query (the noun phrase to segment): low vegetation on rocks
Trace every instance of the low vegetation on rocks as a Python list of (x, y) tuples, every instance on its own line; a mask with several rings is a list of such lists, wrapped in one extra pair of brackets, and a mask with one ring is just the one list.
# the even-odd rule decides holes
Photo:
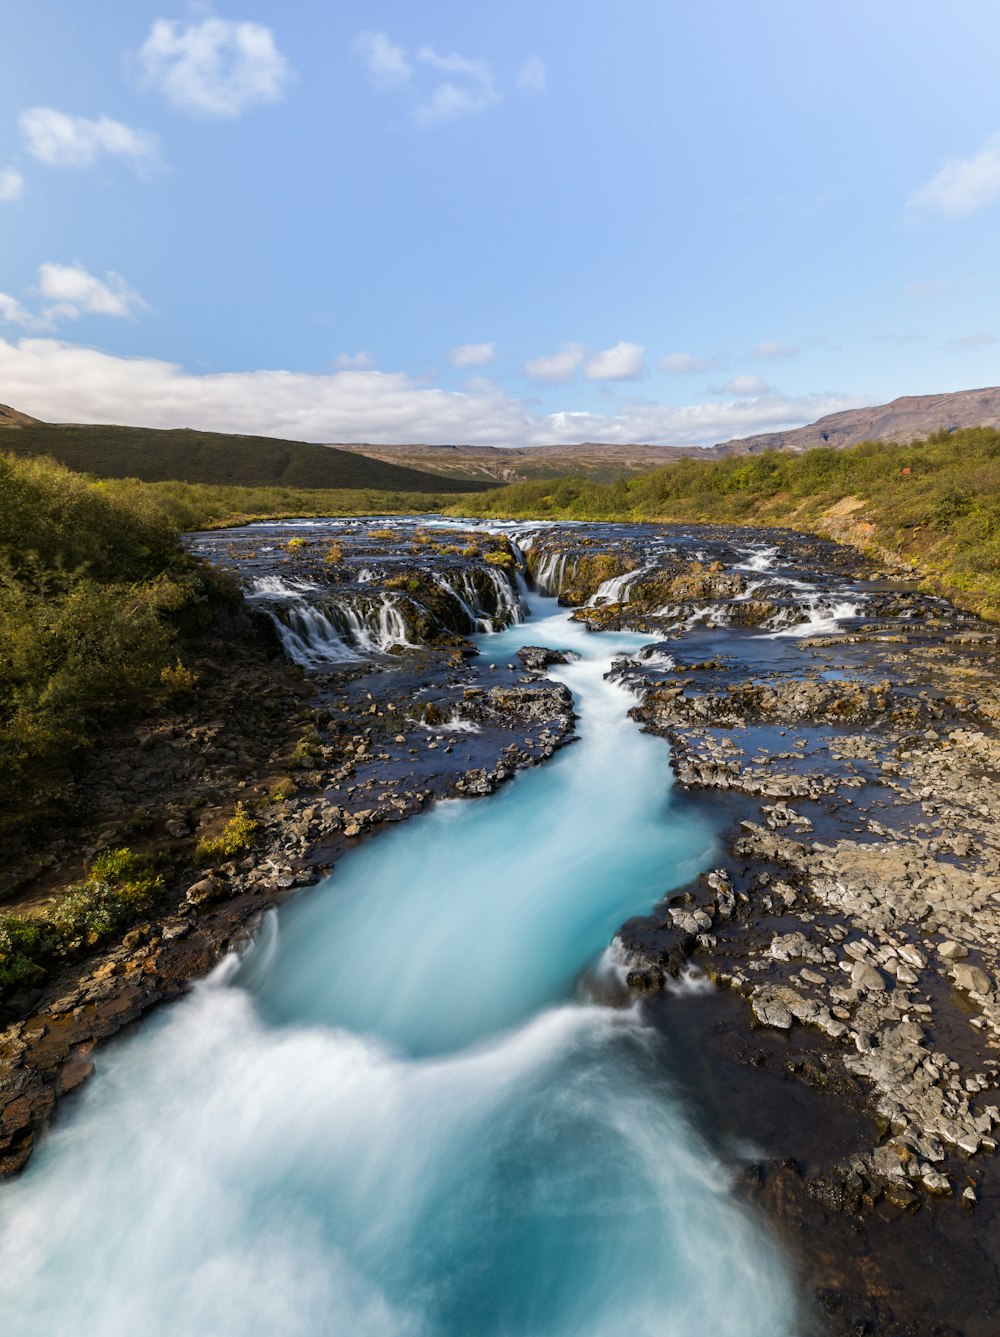
[(159, 858), (137, 854), (125, 846), (100, 852), (93, 860), (85, 883), (69, 888), (30, 911), (0, 915), (0, 994), (15, 986), (35, 984), (43, 978), (54, 964), (83, 954), (116, 932), (150, 906), (164, 881)]

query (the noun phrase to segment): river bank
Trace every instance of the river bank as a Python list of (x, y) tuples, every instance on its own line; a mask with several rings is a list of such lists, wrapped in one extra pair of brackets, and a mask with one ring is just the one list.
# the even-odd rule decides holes
[[(714, 871), (682, 888), (654, 916), (629, 921), (620, 933), (622, 972), (673, 1046), (701, 1059), (680, 1063), (695, 1108), (709, 1111), (748, 1194), (784, 1224), (806, 1262), (833, 1331), (884, 1330), (989, 1332), (997, 1286), (990, 1259), (994, 1216), (992, 994), (962, 986), (996, 979), (991, 892), (995, 884), (993, 631), (840, 548), (781, 532), (762, 535), (586, 526), (515, 530), (536, 583), (574, 607), (580, 627), (640, 633), (613, 673), (636, 697), (635, 718), (670, 741), (684, 802), (717, 818), (723, 842)], [(251, 854), (178, 881), (175, 906), (127, 943), (52, 981), (7, 1031), (3, 1077), (10, 1171), (23, 1164), (57, 1097), (90, 1073), (92, 1046), (194, 979), (253, 931), (262, 913), (337, 861), (346, 846), (447, 794), (485, 794), (519, 768), (548, 756), (571, 735), (572, 705), (564, 686), (547, 678), (553, 656), (540, 649), (489, 663), (471, 653), (468, 633), (518, 616), (516, 580), (506, 543), (412, 524), (386, 528), (265, 527), (203, 539), (215, 557), (237, 567), (256, 607), (268, 610), (277, 633), (319, 677), (289, 680), (282, 710), (297, 697), (296, 727), (263, 757), (271, 769), (237, 791), (246, 761), (204, 783), (255, 800), (283, 777), (301, 789), (255, 810), (260, 826)], [(727, 988), (706, 1008), (672, 987), (689, 964)], [(918, 1248), (965, 1259), (946, 1284), (904, 1262)], [(749, 1093), (740, 1112), (725, 1096), (734, 1086)], [(222, 803), (204, 825), (210, 832), (229, 808)]]

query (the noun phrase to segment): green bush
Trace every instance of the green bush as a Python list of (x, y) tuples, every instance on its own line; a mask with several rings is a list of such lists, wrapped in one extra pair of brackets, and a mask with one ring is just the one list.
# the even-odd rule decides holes
[(238, 802), (233, 818), (229, 819), (223, 829), (217, 836), (203, 838), (198, 842), (195, 853), (196, 860), (204, 864), (217, 864), (249, 849), (259, 824), (246, 811), (242, 802)]
[(234, 597), (231, 583), (181, 551), (175, 526), (149, 488), (138, 484), (95, 482), (44, 459), (20, 459), (0, 454), (0, 695), (0, 837), (26, 830), (68, 808), (75, 764), (106, 719), (149, 707), (192, 685), (178, 673), (178, 638), (204, 626), (214, 606)]

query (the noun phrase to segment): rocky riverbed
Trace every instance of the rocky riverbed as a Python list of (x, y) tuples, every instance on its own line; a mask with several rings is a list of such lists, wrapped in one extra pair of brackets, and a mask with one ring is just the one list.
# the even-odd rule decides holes
[[(90, 1075), (92, 1047), (172, 996), (252, 935), (262, 913), (329, 869), (351, 844), (447, 795), (479, 797), (572, 739), (572, 699), (545, 674), (554, 653), (530, 643), (508, 662), (491, 663), (469, 637), (519, 620), (522, 578), (559, 597), (590, 630), (637, 629), (650, 643), (612, 671), (635, 695), (634, 719), (669, 741), (678, 785), (690, 805), (708, 805), (725, 827), (718, 866), (644, 917), (623, 925), (616, 945), (629, 988), (676, 1043), (679, 1074), (738, 1171), (743, 1192), (774, 1215), (805, 1262), (824, 1331), (990, 1334), (1000, 1326), (1000, 1201), (995, 1156), (1000, 1109), (1000, 750), (996, 629), (917, 589), (912, 572), (882, 569), (845, 546), (792, 533), (593, 525), (501, 526), (492, 534), (451, 522), (393, 520), (279, 523), (190, 538), (193, 551), (237, 573), (247, 604), (206, 651), (198, 707), (118, 731), (81, 779), (90, 820), (55, 842), (19, 895), (27, 908), (79, 877), (89, 857), (131, 832), (170, 849), (173, 871), (153, 913), (117, 941), (65, 965), (30, 991), (1, 1000), (9, 1023), (0, 1038), (0, 1171), (22, 1167), (60, 1099)], [(212, 864), (197, 861), (197, 840), (221, 827), (240, 799), (257, 821), (251, 849)], [(719, 986), (708, 995), (677, 986), (693, 973)]]

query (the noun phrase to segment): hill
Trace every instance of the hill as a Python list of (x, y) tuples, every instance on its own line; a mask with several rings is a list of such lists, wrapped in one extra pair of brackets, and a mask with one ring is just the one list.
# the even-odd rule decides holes
[(35, 423), (39, 421), (6, 405), (0, 404), (0, 426), (19, 426)]
[(933, 395), (900, 397), (884, 405), (848, 410), (826, 416), (802, 428), (730, 440), (715, 447), (718, 454), (757, 454), (769, 450), (802, 451), (825, 446), (842, 449), (870, 441), (906, 442), (942, 431), (950, 432), (971, 427), (1000, 427), (1000, 386)]
[[(388, 492), (439, 493), (443, 490), (442, 476), (368, 457), (358, 452), (287, 440), (180, 429), (166, 430), (133, 427), (43, 423), (0, 405), (0, 448), (20, 456), (48, 456), (72, 469), (102, 478), (135, 478), (148, 482), (174, 481), (214, 485), (308, 489), (375, 489)], [(480, 490), (487, 482), (468, 478), (448, 478), (446, 491), (460, 493)]]
[(403, 444), (388, 446), (357, 443), (337, 443), (337, 448), (395, 464), (414, 467), (450, 478), (478, 479), (493, 483), (518, 482), (571, 475), (606, 483), (623, 476), (645, 472), (689, 455), (712, 458), (720, 453), (719, 448), (662, 446), (635, 444), (587, 443), (531, 447), (497, 447), (462, 445)]

